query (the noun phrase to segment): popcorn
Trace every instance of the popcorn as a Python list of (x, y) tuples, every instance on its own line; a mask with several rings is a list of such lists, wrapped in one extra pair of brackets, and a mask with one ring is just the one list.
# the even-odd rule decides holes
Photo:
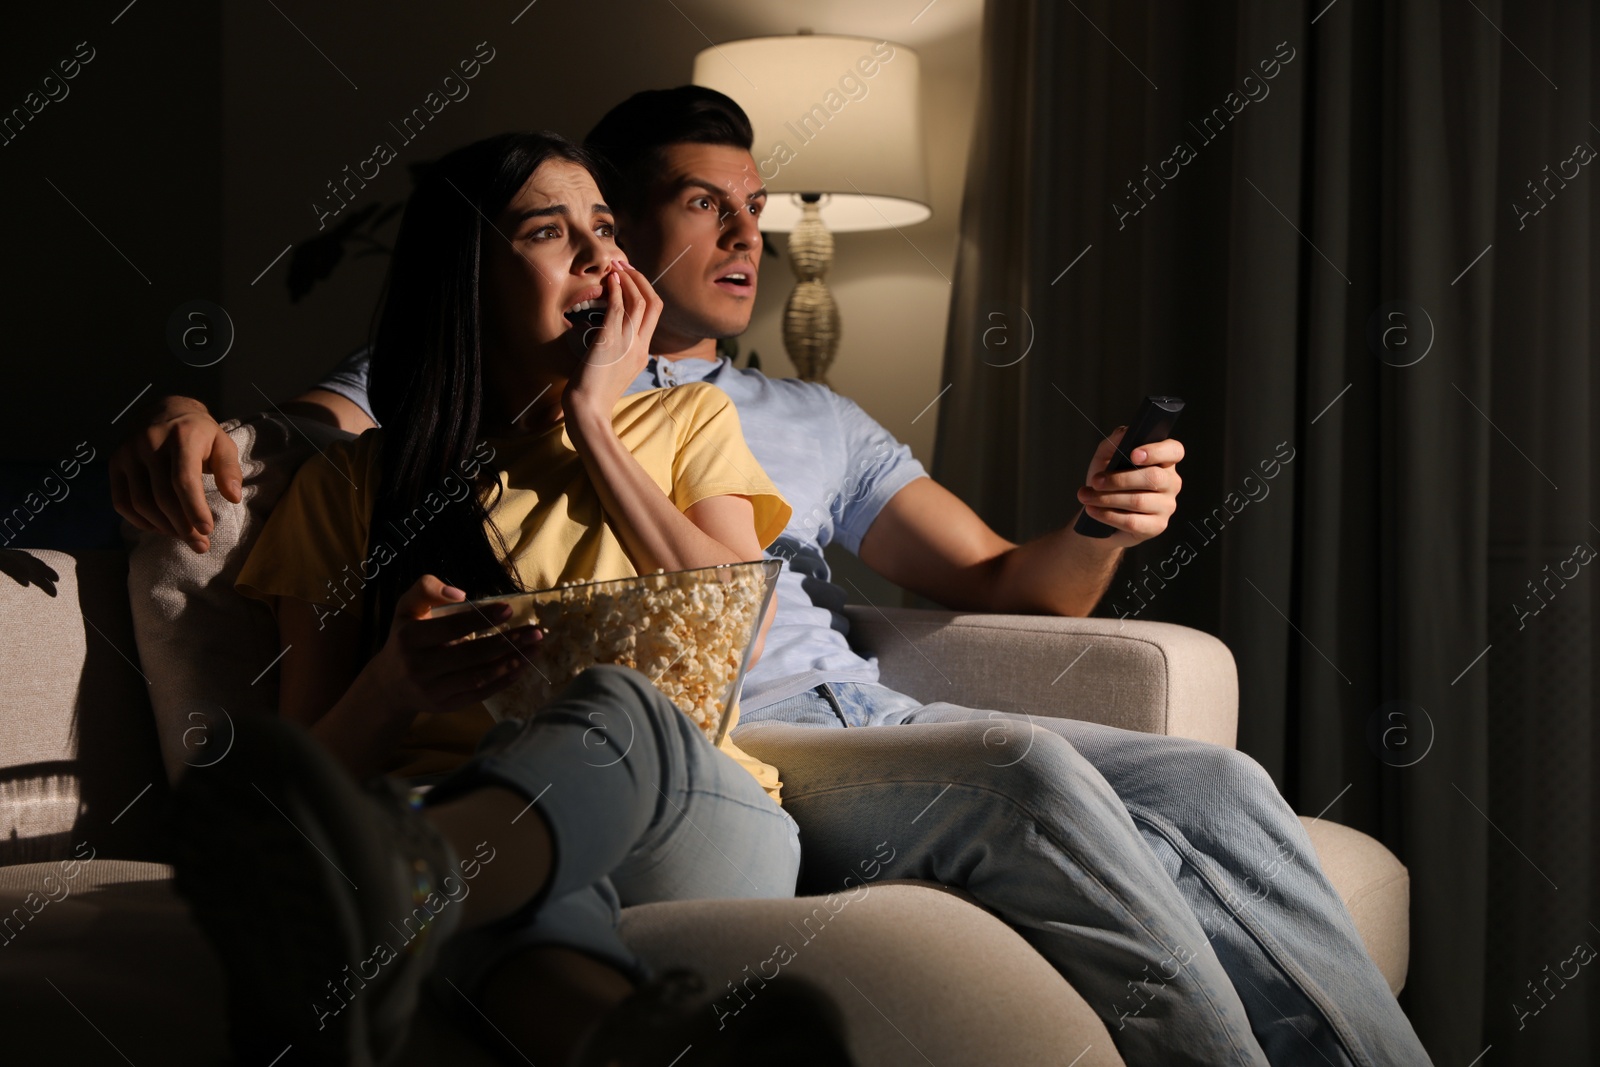
[(638, 669), (715, 744), (723, 737), (728, 706), (734, 697), (780, 564), (769, 560), (588, 583), (564, 583), (555, 589), (503, 598), (513, 604), (514, 615), (497, 630), (537, 622), (547, 633), (520, 679), (485, 701), (495, 719), (532, 716), (582, 671), (600, 662)]

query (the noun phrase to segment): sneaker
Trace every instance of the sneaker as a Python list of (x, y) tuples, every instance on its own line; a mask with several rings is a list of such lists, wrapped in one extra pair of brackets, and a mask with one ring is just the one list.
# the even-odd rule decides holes
[(417, 1004), (419, 988), (441, 945), (461, 923), (461, 907), (436, 890), (457, 861), (450, 847), (388, 778), (363, 788), (307, 731), (275, 717), (254, 716), (235, 720), (235, 742), (227, 757), (206, 768), (191, 768), (174, 793), (173, 847), (176, 891), (189, 902), (197, 923), (216, 949), (227, 974), (230, 1041), (241, 1063), (382, 1064), (398, 1053)]

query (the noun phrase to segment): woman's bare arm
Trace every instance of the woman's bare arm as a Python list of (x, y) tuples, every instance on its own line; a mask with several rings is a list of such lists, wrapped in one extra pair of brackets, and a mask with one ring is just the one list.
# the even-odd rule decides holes
[(608, 411), (604, 414), (568, 413), (568, 432), (605, 507), (605, 512), (639, 571), (644, 574), (658, 569), (677, 570), (759, 559), (763, 556), (754, 527), (753, 507), (747, 498), (739, 496), (711, 498), (726, 502), (701, 511), (703, 526), (674, 503), (617, 436)]

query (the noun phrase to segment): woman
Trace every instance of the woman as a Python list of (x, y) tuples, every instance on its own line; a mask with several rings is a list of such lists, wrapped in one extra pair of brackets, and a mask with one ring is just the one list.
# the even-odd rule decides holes
[[(325, 1062), (380, 1062), (399, 1048), (424, 974), (462, 1018), (484, 1017), (521, 1055), (563, 1060), (644, 975), (614, 932), (618, 905), (672, 898), (791, 895), (799, 862), (794, 825), (776, 803), (777, 773), (731, 747), (718, 751), (640, 675), (617, 667), (592, 670), (534, 718), (493, 725), (481, 701), (537, 665), (540, 633), (526, 626), (493, 641), (461, 638), (509, 616), (508, 607), (430, 618), (433, 607), (521, 589), (758, 559), (790, 513), (745, 446), (732, 405), (712, 386), (622, 396), (643, 365), (662, 302), (620, 253), (588, 156), (553, 134), (509, 134), (453, 152), (421, 178), (401, 223), (374, 345), (371, 399), (384, 426), (305, 464), (253, 548), (237, 587), (273, 606), (281, 630), (281, 716), (311, 733), (272, 723), (243, 723), (231, 758), (179, 787), (178, 884), (230, 969), (230, 1022), (235, 1048), (272, 1059), (289, 1043)], [(432, 786), (419, 812), (353, 784), (378, 772)]]

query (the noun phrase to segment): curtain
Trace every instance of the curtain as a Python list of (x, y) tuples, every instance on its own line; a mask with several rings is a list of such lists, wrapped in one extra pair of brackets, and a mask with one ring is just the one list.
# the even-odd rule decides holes
[(1241, 691), (1239, 746), (1266, 765), (1296, 810), (1345, 823), (1380, 838), (1411, 869), (1412, 966), (1402, 1002), (1438, 1064), (1600, 1062), (1600, 964), (1588, 968), (1582, 946), (1600, 951), (1593, 812), (1599, 760), (1593, 724), (1597, 526), (1595, 256), (1596, 39), (1589, 5), (1468, 0), (1230, 0), (1195, 6), (1101, 0), (989, 0), (978, 123), (966, 185), (934, 473), (1006, 536), (1024, 540), (1070, 521), (1092, 448), (1151, 392), (1187, 400), (1175, 434), (1186, 446), (1178, 510), (1166, 533), (1129, 551), (1096, 614), (1182, 623), (1219, 635), (1237, 658)]

